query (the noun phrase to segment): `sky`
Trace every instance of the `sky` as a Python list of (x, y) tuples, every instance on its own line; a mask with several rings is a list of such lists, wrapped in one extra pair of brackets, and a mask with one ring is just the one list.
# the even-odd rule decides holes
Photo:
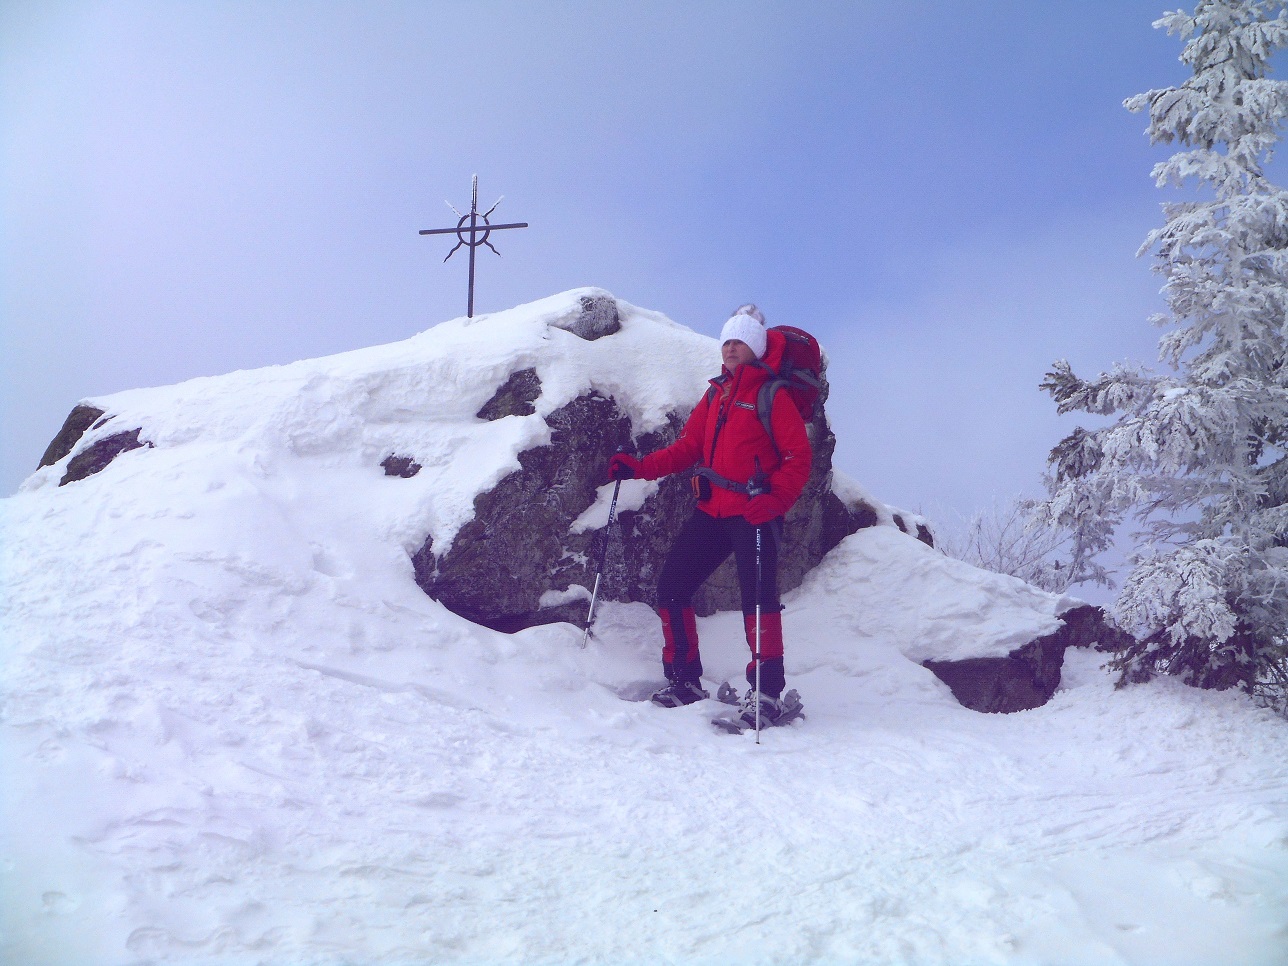
[(1089, 376), (1125, 359), (1155, 363), (1160, 280), (1136, 250), (1163, 218), (1150, 170), (1169, 150), (1148, 142), (1145, 119), (1122, 108), (1124, 97), (1184, 81), (1180, 40), (1150, 26), (1170, 5), (1159, 0), (868, 2), (552, 2), (0, 2), (0, 496), (14, 492), (80, 398), (393, 342), (466, 312), (466, 252), (442, 263), (453, 241), (417, 231), (452, 225), (478, 174), (481, 207), (505, 195), (493, 218), (531, 225), (492, 236), (502, 256), (479, 250), (476, 315), (590, 284), (713, 336), (736, 305), (757, 302), (771, 324), (795, 324), (816, 334), (828, 353), (836, 463), (880, 500), (946, 521), (1022, 493), (1038, 494), (1047, 451), (1075, 426), (1036, 388), (1056, 358)]

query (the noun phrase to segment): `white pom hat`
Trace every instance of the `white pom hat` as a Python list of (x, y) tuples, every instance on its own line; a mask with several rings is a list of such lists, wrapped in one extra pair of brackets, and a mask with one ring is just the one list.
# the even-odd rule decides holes
[(767, 345), (767, 339), (763, 315), (754, 304), (747, 304), (739, 307), (733, 316), (728, 319), (722, 328), (720, 340), (722, 345), (731, 340), (739, 340), (749, 346), (757, 359), (763, 358)]

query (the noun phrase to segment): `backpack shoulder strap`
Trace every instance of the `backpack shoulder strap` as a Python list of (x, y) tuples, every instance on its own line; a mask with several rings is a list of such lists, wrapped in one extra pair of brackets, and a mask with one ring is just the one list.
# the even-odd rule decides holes
[(772, 428), (772, 412), (775, 398), (778, 392), (789, 385), (789, 381), (781, 377), (776, 377), (768, 380), (758, 389), (757, 400), (757, 413), (764, 429), (776, 451), (781, 456)]
[(715, 398), (718, 390), (726, 387), (730, 378), (727, 374), (722, 374), (709, 381), (710, 383), (705, 393), (705, 398), (709, 405)]

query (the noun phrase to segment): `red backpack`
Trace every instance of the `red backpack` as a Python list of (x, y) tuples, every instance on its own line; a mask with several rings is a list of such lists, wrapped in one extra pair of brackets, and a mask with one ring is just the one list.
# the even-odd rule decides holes
[(769, 331), (777, 331), (785, 337), (786, 345), (777, 375), (763, 385), (758, 395), (757, 410), (762, 422), (772, 438), (770, 418), (774, 396), (781, 389), (786, 389), (803, 419), (808, 422), (812, 417), (822, 388), (822, 354), (820, 345), (812, 335), (798, 328), (784, 325), (772, 327)]

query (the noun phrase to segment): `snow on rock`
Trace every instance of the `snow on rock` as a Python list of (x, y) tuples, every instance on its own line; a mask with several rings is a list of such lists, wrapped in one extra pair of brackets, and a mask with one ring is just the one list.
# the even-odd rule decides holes
[[(613, 298), (601, 290), (584, 288), (490, 315), (447, 321), (403, 342), (280, 366), (195, 379), (175, 386), (136, 390), (85, 400), (80, 406), (98, 408), (112, 416), (81, 437), (72, 455), (121, 429), (141, 427), (141, 439), (161, 449), (220, 444), (257, 457), (260, 471), (271, 476), (287, 461), (316, 461), (319, 470), (376, 465), (396, 448), (426, 469), (393, 500), (384, 492), (375, 500), (411, 545), (429, 532), (439, 553), (446, 553), (456, 532), (473, 517), (473, 499), (518, 466), (517, 453), (540, 442), (548, 432), (543, 418), (481, 421), (475, 415), (513, 372), (532, 367), (542, 386), (533, 414), (542, 418), (590, 389), (620, 401), (638, 435), (665, 426), (669, 412), (690, 407), (705, 387), (715, 352), (713, 341), (656, 313), (625, 305), (619, 331), (611, 341), (588, 341), (573, 332), (588, 300), (602, 315), (602, 300)], [(24, 491), (39, 490), (61, 478), (64, 459), (42, 468), (22, 485)], [(641, 366), (639, 358), (666, 358), (666, 365)]]
[[(341, 467), (351, 470), (349, 498), (361, 504), (372, 525), (397, 536), (412, 561), (421, 589), (472, 621), (507, 630), (573, 618), (575, 608), (542, 606), (543, 600), (570, 599), (571, 586), (593, 586), (590, 562), (599, 557), (595, 487), (612, 452), (631, 441), (646, 451), (668, 443), (720, 365), (716, 341), (594, 289), (580, 289), (475, 320), (453, 320), (401, 343), (316, 360), (88, 400), (76, 408), (28, 489), (82, 480), (143, 446), (184, 453), (190, 472), (204, 474), (203, 462), (212, 447), (242, 454), (265, 476), (276, 475), (284, 459), (323, 475)], [(918, 532), (881, 504), (847, 503), (833, 492), (831, 461), (834, 440), (821, 409), (811, 424), (816, 451), (810, 483), (788, 520), (795, 536), (781, 562), (780, 587), (790, 589), (842, 536), (874, 521)], [(692, 506), (686, 480), (676, 476), (621, 507), (623, 562), (603, 581), (607, 599), (650, 601), (660, 558)], [(720, 569), (695, 602), (700, 614), (739, 606), (732, 564)], [(397, 493), (373, 472), (408, 481)], [(88, 412), (103, 416), (77, 440)]]
[(934, 545), (929, 522), (921, 515), (889, 506), (876, 499), (854, 479), (839, 471), (833, 471), (832, 490), (847, 507), (858, 508), (860, 513), (871, 512), (872, 521), (869, 525), (892, 526), (928, 545)]
[[(1039, 707), (1051, 699), (1060, 684), (1065, 652), (1069, 646), (1113, 645), (1116, 632), (1107, 627), (1100, 610), (1068, 596), (1049, 594), (1013, 577), (985, 571), (943, 555), (886, 527), (857, 533), (835, 550), (832, 557), (850, 561), (863, 573), (885, 575), (868, 587), (854, 588), (865, 595), (866, 616), (877, 615), (878, 625), (885, 625), (904, 656), (925, 666), (944, 682), (964, 706), (980, 712), (1014, 712)], [(820, 568), (806, 580), (808, 588), (829, 580), (830, 569)], [(908, 600), (917, 601), (909, 611)]]
[[(804, 588), (816, 588), (828, 595), (841, 589), (825, 585), (839, 573), (848, 579), (853, 569), (866, 575), (864, 582), (848, 587), (850, 593), (864, 596), (869, 607), (882, 613), (882, 625), (900, 628), (900, 652), (917, 663), (929, 660), (949, 661), (983, 657), (1002, 657), (1039, 636), (1052, 632), (1062, 626), (1058, 614), (1068, 608), (1069, 599), (1043, 591), (1013, 577), (985, 571), (939, 553), (888, 528), (872, 528), (848, 539), (834, 552), (827, 569), (810, 574)], [(912, 614), (902, 613), (910, 599), (918, 603)], [(835, 568), (836, 557), (852, 566)], [(875, 595), (888, 593), (897, 588), (896, 596), (884, 598)]]
[[(120, 454), (105, 471), (59, 488), (60, 466), (43, 467), (0, 510), (0, 961), (27, 964), (818, 962), (1013, 963), (1283, 963), (1288, 905), (1288, 733), (1283, 722), (1232, 693), (1197, 692), (1167, 680), (1116, 691), (1094, 651), (1070, 651), (1063, 686), (1044, 707), (1004, 717), (966, 711), (921, 661), (928, 655), (998, 653), (1055, 626), (1064, 601), (955, 562), (886, 526), (850, 535), (785, 600), (788, 682), (804, 695), (808, 719), (755, 740), (713, 734), (714, 701), (668, 711), (634, 700), (658, 676), (660, 629), (649, 607), (608, 602), (585, 651), (578, 627), (555, 623), (505, 635), (462, 620), (417, 588), (408, 555), (428, 529), (449, 543), (474, 495), (516, 460), (528, 417), (484, 421), (473, 416), (514, 369), (535, 366), (543, 384), (535, 410), (548, 413), (582, 388), (542, 366), (541, 341), (567, 338), (574, 357), (628, 335), (645, 315), (623, 310), (619, 334), (589, 343), (531, 317), (572, 318), (584, 291), (491, 317), (510, 341), (473, 340), (468, 368), (452, 353), (484, 320), (450, 322), (399, 345), (93, 401), (155, 446)], [(601, 390), (662, 400), (632, 420), (665, 420), (665, 402), (688, 397), (707, 366), (635, 372), (624, 362)], [(739, 614), (721, 613), (699, 621), (710, 685), (740, 677), (747, 658)], [(394, 450), (424, 467), (406, 480), (377, 468)]]

